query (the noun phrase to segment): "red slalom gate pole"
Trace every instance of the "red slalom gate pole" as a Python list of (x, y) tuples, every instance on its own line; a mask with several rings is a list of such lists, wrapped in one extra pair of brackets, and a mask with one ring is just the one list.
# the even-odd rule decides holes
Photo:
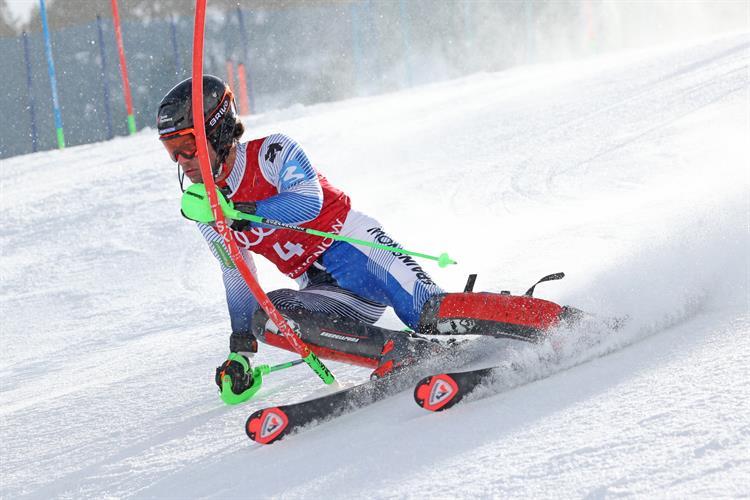
[(249, 102), (247, 87), (247, 79), (246, 74), (245, 67), (243, 63), (238, 63), (238, 79), (239, 87), (240, 109), (242, 115), (249, 115), (251, 111), (250, 109)]
[(236, 91), (234, 75), (234, 64), (232, 60), (227, 60), (226, 63), (227, 82), (229, 86), (234, 92)]
[(204, 119), (203, 98), (203, 47), (205, 23), (206, 0), (196, 0), (193, 47), (192, 82), (192, 112), (197, 150), (202, 177), (205, 184), (211, 209), (215, 219), (215, 227), (220, 233), (234, 263), (246, 282), (251, 292), (291, 346), (326, 384), (331, 384), (336, 381), (331, 372), (289, 326), (257, 282), (242, 257), (221, 210), (209, 158)]
[(124, 97), (126, 106), (128, 129), (130, 134), (136, 134), (136, 127), (133, 109), (133, 105), (128, 76), (121, 26), (118, 9), (117, 0), (111, 0), (113, 16), (113, 20), (119, 56), (120, 67), (123, 86)]

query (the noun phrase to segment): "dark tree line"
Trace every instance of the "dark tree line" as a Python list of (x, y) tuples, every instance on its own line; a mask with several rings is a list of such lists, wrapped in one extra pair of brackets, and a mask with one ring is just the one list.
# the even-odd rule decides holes
[[(52, 30), (93, 22), (98, 14), (103, 17), (111, 17), (111, 9), (109, 0), (46, 0), (48, 22)], [(189, 17), (193, 16), (195, 3), (193, 0), (118, 0), (120, 15), (123, 20), (132, 20), (151, 21), (169, 18), (173, 16)], [(210, 11), (221, 13), (240, 7), (247, 10), (257, 9), (272, 10), (283, 9), (303, 5), (310, 6), (337, 3), (351, 3), (345, 0), (337, 2), (325, 0), (211, 0), (208, 3)], [(42, 30), (39, 4), (35, 1), (29, 21), (21, 23), (14, 19), (7, 5), (7, 0), (0, 0), (0, 36), (16, 36), (22, 31), (33, 32)]]

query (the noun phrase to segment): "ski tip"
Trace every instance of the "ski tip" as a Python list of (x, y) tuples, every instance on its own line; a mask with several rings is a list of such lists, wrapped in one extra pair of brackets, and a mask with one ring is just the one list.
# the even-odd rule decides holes
[(272, 407), (259, 410), (250, 415), (246, 422), (245, 429), (246, 433), (250, 439), (260, 444), (270, 444), (280, 439), (284, 434), (290, 421), (284, 411), (277, 407)]
[(456, 404), (461, 399), (460, 394), (459, 387), (455, 380), (448, 374), (441, 374), (423, 378), (416, 386), (414, 392), (414, 398), (417, 404), (423, 408), (430, 411), (442, 411)]

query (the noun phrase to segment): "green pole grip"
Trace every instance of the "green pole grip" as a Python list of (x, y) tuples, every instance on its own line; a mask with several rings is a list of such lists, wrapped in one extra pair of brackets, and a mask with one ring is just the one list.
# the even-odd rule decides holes
[[(262, 379), (264, 371), (261, 367), (256, 367), (253, 371), (253, 383), (249, 388), (240, 394), (235, 394), (232, 390), (232, 386), (231, 379), (228, 375), (224, 375), (221, 379), (221, 384), (220, 397), (225, 404), (232, 405), (239, 404), (249, 399), (259, 390), (262, 385)], [(246, 372), (251, 368), (248, 362), (242, 355), (236, 353), (230, 353), (228, 359), (242, 364)]]
[[(253, 370), (253, 385), (241, 394), (234, 394), (231, 389), (231, 380), (229, 376), (222, 377), (222, 388), (220, 394), (221, 399), (227, 404), (234, 405), (242, 403), (248, 400), (254, 396), (262, 386), (263, 376), (273, 372), (288, 368), (303, 363), (304, 359), (300, 359), (271, 366), (266, 364), (256, 366)], [(246, 370), (249, 370), (250, 366), (242, 357), (231, 353), (230, 358), (242, 363)]]
[(127, 120), (128, 128), (129, 132), (131, 135), (136, 133), (136, 126), (135, 119), (133, 114), (129, 114)]
[(333, 375), (323, 363), (319, 359), (314, 352), (310, 351), (310, 353), (306, 357), (302, 358), (321, 379), (324, 383), (329, 385), (335, 382), (335, 379)]
[(63, 130), (61, 127), (56, 129), (56, 135), (59, 149), (64, 149), (65, 147), (65, 140)]

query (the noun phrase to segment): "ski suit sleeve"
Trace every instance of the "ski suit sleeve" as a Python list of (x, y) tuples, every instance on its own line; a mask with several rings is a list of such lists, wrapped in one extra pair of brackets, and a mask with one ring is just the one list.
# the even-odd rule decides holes
[(323, 194), (318, 175), (299, 144), (283, 134), (275, 134), (266, 138), (260, 150), (258, 159), (263, 177), (278, 190), (278, 194), (256, 202), (256, 215), (290, 224), (299, 224), (315, 219), (320, 213), (323, 201)]
[[(211, 251), (220, 263), (228, 308), (233, 333), (252, 333), (252, 315), (258, 307), (258, 304), (241, 274), (234, 264), (220, 234), (209, 225), (197, 223), (199, 229), (206, 240)], [(255, 277), (257, 273), (252, 256), (246, 249), (240, 248), (241, 256)]]

